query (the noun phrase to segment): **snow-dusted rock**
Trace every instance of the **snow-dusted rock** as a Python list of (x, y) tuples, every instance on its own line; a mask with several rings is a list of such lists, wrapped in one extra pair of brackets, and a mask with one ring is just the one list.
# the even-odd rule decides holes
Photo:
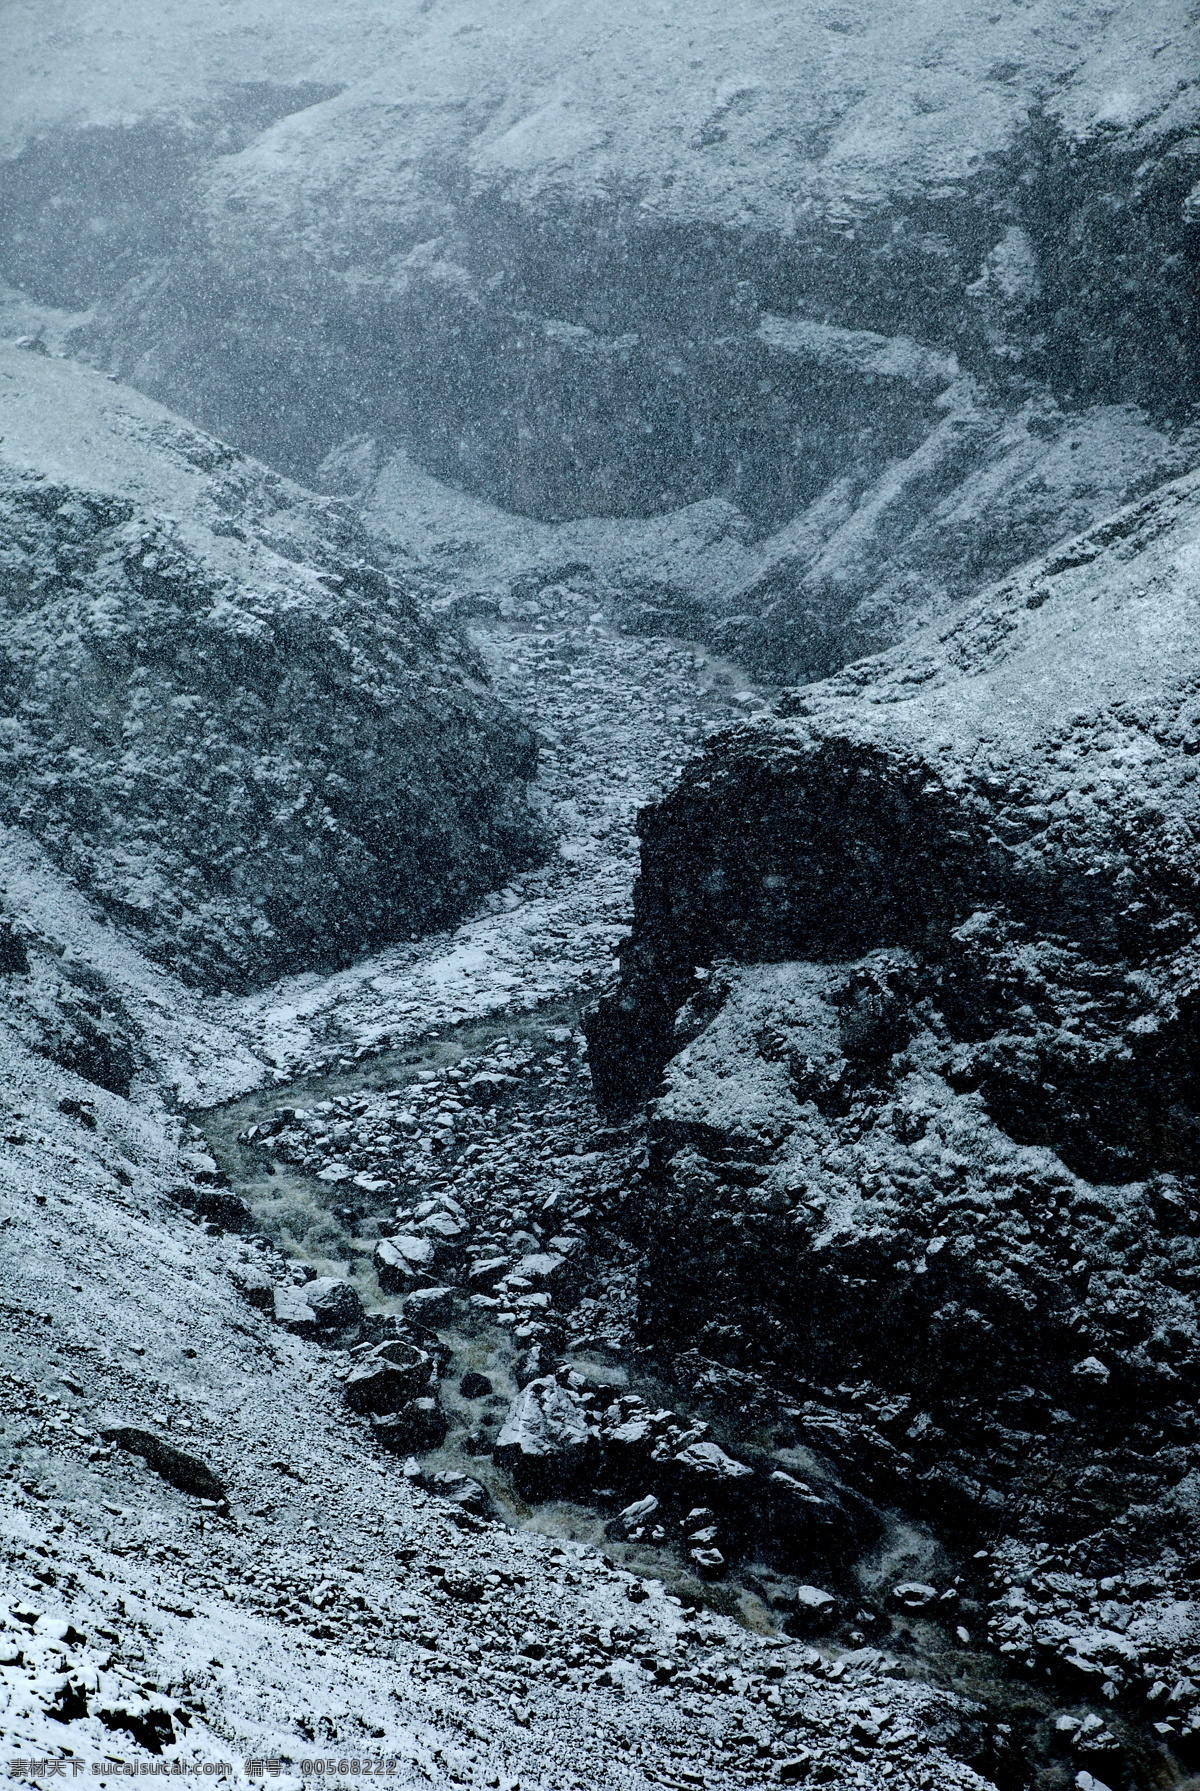
[(345, 1400), (352, 1409), (363, 1412), (389, 1413), (398, 1411), (411, 1399), (425, 1396), (435, 1371), (435, 1365), (428, 1352), (403, 1340), (392, 1340), (377, 1346), (358, 1359), (343, 1383)]
[(373, 1261), (381, 1288), (388, 1292), (405, 1292), (429, 1274), (434, 1262), (435, 1252), (434, 1244), (430, 1239), (409, 1234), (399, 1234), (393, 1237), (382, 1239), (376, 1244), (373, 1253)]
[(596, 1431), (579, 1396), (550, 1376), (529, 1382), (513, 1402), (492, 1451), (497, 1462), (510, 1470), (519, 1486), (540, 1491), (565, 1490), (585, 1477), (598, 1455)]
[(343, 1329), (356, 1322), (362, 1316), (362, 1302), (357, 1292), (347, 1280), (337, 1277), (317, 1277), (300, 1286), (278, 1285), (274, 1292), (274, 1315), (277, 1322), (294, 1331), (333, 1331)]

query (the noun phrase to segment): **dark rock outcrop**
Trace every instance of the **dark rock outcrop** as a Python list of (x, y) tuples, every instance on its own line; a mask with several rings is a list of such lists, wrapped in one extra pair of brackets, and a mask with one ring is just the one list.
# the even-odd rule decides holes
[[(1054, 1034), (1068, 1087), (1061, 1126), (1080, 1129), (1065, 1109), (1074, 1096), (1092, 1113), (1093, 1152), (1124, 1149), (1117, 1137), (1157, 1127), (1146, 1161), (1180, 1168), (1191, 1148), (1191, 1123), (1175, 1098), (1191, 1074), (1192, 970), (1200, 879), (1195, 836), (1198, 795), (1195, 546), (1200, 477), (1172, 483), (995, 587), (910, 645), (784, 700), (791, 717), (727, 733), (686, 771), (675, 793), (642, 817), (643, 863), (621, 982), (592, 1027), (592, 1067), (604, 1099), (646, 1093), (669, 1057), (705, 1024), (713, 1006), (706, 969), (718, 960), (843, 962), (887, 946), (939, 965), (948, 983), (951, 1021), (963, 1035), (999, 1033), (1001, 1012), (1022, 1010), (1021, 1028), (1046, 1048), (1051, 1042), (1021, 986), (1022, 966), (1051, 1004), (1084, 1003), (1096, 1033), (1122, 1037), (1121, 1114), (1114, 1125), (1103, 1050)], [(887, 1057), (899, 1044), (882, 994), (841, 1027), (866, 1053)], [(1018, 1053), (974, 1052), (979, 1083), (1022, 1082)], [(1142, 1098), (1158, 1115), (1130, 1126), (1130, 1103)]]
[[(454, 916), (538, 847), (521, 788), (533, 767), (532, 736), (490, 697), (483, 672), (460, 637), (424, 621), (411, 586), (380, 568), (345, 514), (90, 372), (12, 351), (4, 357), (5, 436), (0, 491), (5, 543), (0, 564), (3, 819), (30, 831), (99, 906), (184, 977), (206, 985), (245, 986), (285, 971), (345, 961), (370, 945)], [(96, 1020), (80, 1016), (74, 1057), (90, 1079), (128, 1084), (129, 1071), (94, 1069)]]
[[(595, 1084), (614, 1105), (651, 1096), (647, 1177), (625, 1220), (645, 1250), (639, 1332), (693, 1394), (720, 1410), (723, 1378), (765, 1388), (805, 1444), (833, 1460), (849, 1482), (969, 1537), (1009, 1537), (1009, 1572), (1028, 1573), (1035, 1545), (1079, 1576), (1053, 1626), (1014, 1645), (1066, 1677), (1093, 1577), (1156, 1568), (1187, 1580), (1200, 1547), (1189, 1484), (1200, 1362), (1194, 1291), (1200, 1280), (1200, 954), (1200, 666), (1196, 660), (1200, 479), (1173, 483), (994, 588), (910, 646), (789, 697), (790, 716), (723, 735), (643, 824), (643, 871), (621, 980), (589, 1022)], [(1141, 1652), (1103, 1666), (1114, 1687), (1139, 1697), (1196, 1635), (1190, 1616), (1173, 1642), (1149, 1622)]]
[(179, 1449), (156, 1434), (137, 1427), (123, 1426), (101, 1427), (100, 1434), (103, 1440), (140, 1457), (167, 1482), (182, 1491), (217, 1504), (224, 1504), (228, 1498), (225, 1485), (209, 1467), (196, 1457)]

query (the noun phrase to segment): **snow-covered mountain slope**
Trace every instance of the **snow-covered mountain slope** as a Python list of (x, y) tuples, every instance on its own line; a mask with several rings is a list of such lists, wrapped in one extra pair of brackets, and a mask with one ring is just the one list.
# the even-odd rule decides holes
[(1196, 45), (1183, 3), (994, 8), (984, 4), (805, 8), (497, 6), (197, 7), (177, 16), (124, 0), (98, 18), (69, 6), (51, 33), (38, 9), (16, 16), (8, 160), (0, 171), (5, 276), (43, 303), (94, 310), (75, 338), (85, 352), (221, 434), (304, 478), (369, 479), (400, 449), (437, 476), (522, 516), (625, 518), (720, 501), (761, 548), (736, 577), (716, 581), (682, 556), (658, 594), (774, 678), (814, 677), (894, 639), (1069, 531), (1194, 462), (1195, 442), (1177, 441), (1195, 398)]
[(531, 732), (489, 694), (483, 669), (451, 626), (431, 626), (402, 580), (390, 578), (349, 516), (95, 373), (47, 356), (10, 348), (0, 359), (3, 546), (4, 821), (28, 830), (104, 912), (139, 936), (150, 955), (209, 987), (261, 982), (282, 972), (344, 962), (371, 945), (456, 916), (538, 851), (538, 832), (522, 792), (535, 764)]

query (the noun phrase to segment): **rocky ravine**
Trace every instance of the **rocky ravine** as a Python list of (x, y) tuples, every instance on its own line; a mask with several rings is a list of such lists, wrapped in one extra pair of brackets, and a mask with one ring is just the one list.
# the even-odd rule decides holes
[[(8, 1432), (18, 1548), (7, 1562), (6, 1726), (22, 1752), (218, 1763), (235, 1751), (418, 1784), (759, 1783), (1144, 1787), (1180, 1783), (1200, 1754), (1196, 1467), (1194, 483), (1196, 374), (1194, 21), (1186, 4), (815, 6), (800, 16), (712, 7), (246, 4), (66, 4), (6, 20), (1, 317), (27, 343), (0, 367), (10, 618), (3, 928)], [(772, 684), (817, 677), (900, 639), (897, 651), (787, 698), (777, 719), (730, 733), (686, 769), (710, 722), (763, 706), (734, 657)], [(635, 808), (654, 798), (623, 977), (589, 1025), (595, 1112), (576, 1025), (628, 917)], [(125, 375), (142, 398), (44, 347)]]
[(321, 1761), (343, 1783), (366, 1771), (397, 1785), (720, 1785), (802, 1777), (829, 1752), (827, 1779), (867, 1785), (874, 1744), (848, 1746), (852, 1721), (892, 1728), (885, 1747), (899, 1786), (983, 1786), (929, 1738), (961, 1727), (952, 1701), (882, 1675), (875, 1654), (835, 1670), (814, 1652), (775, 1650), (721, 1618), (693, 1612), (589, 1549), (512, 1531), (448, 1487), (427, 1489), (348, 1406), (328, 1343), (350, 1344), (357, 1300), (321, 1320), (281, 1328), (248, 1305), (263, 1254), (185, 1218), (162, 1192), (206, 1171), (195, 1149), (181, 1153), (177, 1124), (145, 1098), (133, 1105), (3, 1043), (9, 1148), (4, 1165), (6, 1232), (3, 1459), (9, 1517), (2, 1567), (0, 1717), (9, 1757), (94, 1762), (133, 1761), (135, 1770), (196, 1770), (244, 1784), (243, 1760), (269, 1758), (284, 1785), (302, 1784), (300, 1762)]
[(625, 1214), (626, 1235), (645, 1251), (636, 1332), (684, 1387), (713, 1401), (764, 1399), (856, 1483), (974, 1544), (997, 1544), (991, 1626), (999, 1650), (1067, 1690), (1093, 1686), (1117, 1709), (1148, 1711), (1163, 1739), (1190, 1759), (1200, 1741), (1197, 1454), (1194, 1402), (1200, 1355), (1193, 1288), (1200, 1273), (1196, 957), (1200, 689), (1195, 666), (1198, 503), (1195, 478), (1168, 486), (966, 605), (947, 626), (784, 701), (786, 717), (721, 736), (642, 823), (643, 867), (621, 981), (589, 1023), (597, 1088), (611, 1105), (650, 1094), (646, 1195)]
[[(554, 1348), (621, 1325), (621, 1298), (603, 1286), (605, 1242), (586, 1233), (589, 1185), (625, 1160), (592, 1116), (568, 1023), (543, 1066), (566, 1105), (518, 1109), (477, 1171), (486, 1294), (466, 1279), (461, 1300), (417, 1298), (436, 1279), (405, 1253), (453, 1245), (455, 1195), (473, 1161), (454, 1050), (436, 1043), (448, 1021), (578, 995), (607, 960), (634, 869), (625, 817), (666, 785), (708, 722), (751, 695), (682, 644), (614, 636), (587, 580), (506, 599), (509, 613), (475, 620), (502, 689), (537, 710), (548, 748), (536, 804), (560, 835), (555, 861), (505, 887), (449, 936), (399, 945), (351, 971), (295, 977), (239, 1000), (205, 995), (138, 951), (144, 935), (95, 883), (82, 896), (55, 862), (54, 839), (11, 828), (5, 838), (4, 1017), (4, 1464), (12, 1521), (3, 1566), (2, 1724), (11, 1757), (175, 1768), (277, 1759), (284, 1784), (315, 1758), (336, 1778), (371, 1771), (394, 1783), (559, 1786), (792, 1782), (977, 1787), (993, 1742), (970, 1708), (874, 1647), (816, 1648), (695, 1575), (669, 1594), (660, 1561), (597, 1526), (578, 1544), (506, 1496), (497, 1402), (514, 1407), (508, 1429), (527, 1435), (523, 1403), (555, 1388), (568, 1414), (585, 1406)], [(46, 533), (14, 543), (28, 557), (52, 542), (67, 570), (32, 592), (85, 629), (105, 622), (101, 599), (162, 624), (168, 644), (198, 627), (176, 587), (135, 592), (123, 574), (59, 508), (153, 498), (162, 536), (234, 553), (238, 578), (285, 580), (285, 602), (307, 596), (306, 566), (327, 567), (324, 507), (231, 454), (224, 485), (195, 460), (228, 452), (92, 374), (24, 351), (11, 353), (13, 440), (43, 460), (13, 487), (57, 498)], [(177, 1109), (270, 1080), (268, 1066), (324, 1059), (339, 1050), (369, 1054), (345, 1118), (320, 1118), (309, 1163), (290, 1090), (253, 1098), (291, 1108), (291, 1126), (265, 1128), (269, 1174), (249, 1175), (250, 1214)], [(574, 1333), (561, 1330), (537, 1274), (568, 1259), (529, 1245), (559, 1239), (529, 1168), (536, 1151), (581, 1162), (584, 1186), (564, 1220), (581, 1255)], [(499, 1451), (495, 1468), (478, 1465), (500, 1503), (436, 1450), (440, 1425)], [(449, 678), (465, 650), (441, 625), (412, 620), (426, 678)], [(431, 1050), (436, 1072), (371, 1063), (386, 1028)], [(652, 1445), (682, 1455), (705, 1435), (683, 1415), (649, 1411)], [(368, 1077), (403, 1092), (411, 1118), (393, 1135), (360, 1090)], [(697, 1478), (687, 1543), (700, 1551), (706, 1469), (734, 1459), (720, 1450), (670, 1472)], [(233, 712), (227, 689), (204, 685), (196, 752)], [(169, 782), (151, 813), (168, 840), (185, 822)], [(289, 499), (295, 533), (263, 519), (264, 491)], [(501, 1048), (493, 1080), (503, 1095), (528, 1054)], [(552, 961), (534, 944), (549, 926), (564, 940)], [(109, 774), (104, 738), (89, 760), (94, 782)], [(79, 633), (44, 643), (78, 655)], [(207, 526), (214, 511), (248, 540)]]

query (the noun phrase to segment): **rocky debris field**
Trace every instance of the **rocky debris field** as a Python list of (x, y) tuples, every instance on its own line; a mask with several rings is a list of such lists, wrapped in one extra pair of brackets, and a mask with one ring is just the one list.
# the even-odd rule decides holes
[[(1038, 1761), (1045, 1785), (1063, 1768), (1140, 1776), (1190, 1744), (1187, 1701), (1196, 1609), (1188, 1564), (1157, 1549), (1153, 1567), (1118, 1563), (1097, 1521), (1094, 1442), (1087, 1437), (1103, 1366), (1083, 1359), (1048, 1439), (1037, 1441), (1038, 1399), (1028, 1385), (1000, 1399), (989, 1428), (987, 1402), (916, 1401), (865, 1379), (828, 1387), (755, 1355), (753, 1337), (780, 1321), (765, 1308), (748, 1319), (742, 1287), (778, 1278), (785, 1256), (751, 1213), (760, 1262), (733, 1212), (727, 1246), (702, 1199), (697, 1220), (725, 1324), (695, 1329), (707, 1308), (693, 1278), (692, 1234), (663, 1194), (663, 1173), (643, 1126), (607, 1128), (594, 1116), (577, 1032), (530, 1023), (524, 1036), (494, 1034), (440, 1068), (392, 1068), (389, 1086), (363, 1085), (353, 1070), (321, 1086), (311, 1107), (259, 1096), (206, 1120), (216, 1155), (191, 1159), (214, 1185), (226, 1166), (272, 1244), (233, 1272), (243, 1296), (292, 1333), (324, 1341), (347, 1413), (363, 1415), (378, 1445), (407, 1459), (405, 1472), (467, 1513), (599, 1545), (610, 1559), (661, 1580), (688, 1609), (730, 1612), (760, 1632), (819, 1646), (822, 1659), (876, 1660), (887, 1673), (933, 1678), (982, 1704), (967, 1758), (1004, 1781)], [(1149, 1427), (1144, 1441), (1108, 1440), (1114, 1480), (1133, 1463), (1175, 1476), (1179, 1451), (1155, 1458)], [(835, 1258), (827, 1279), (797, 1293), (839, 1333), (847, 1264)], [(673, 1358), (664, 1343), (663, 1304), (689, 1301), (695, 1346)], [(1049, 1531), (1007, 1466), (1019, 1451)], [(896, 1525), (896, 1505), (927, 1520), (923, 1538)], [(1010, 1502), (970, 1479), (983, 1459)], [(1008, 1511), (1025, 1516), (1021, 1534), (997, 1543)], [(1066, 1471), (1078, 1484), (1073, 1509), (1054, 1488)], [(898, 1356), (905, 1338), (881, 1339)]]
[(489, 694), (481, 665), (452, 626), (432, 622), (409, 585), (385, 572), (349, 516), (87, 370), (30, 351), (8, 350), (0, 370), (4, 527), (4, 821), (27, 830), (100, 910), (140, 937), (149, 954), (207, 988), (246, 986), (294, 969), (335, 965), (382, 941), (455, 918), (544, 848), (523, 791), (536, 763), (531, 734)]

